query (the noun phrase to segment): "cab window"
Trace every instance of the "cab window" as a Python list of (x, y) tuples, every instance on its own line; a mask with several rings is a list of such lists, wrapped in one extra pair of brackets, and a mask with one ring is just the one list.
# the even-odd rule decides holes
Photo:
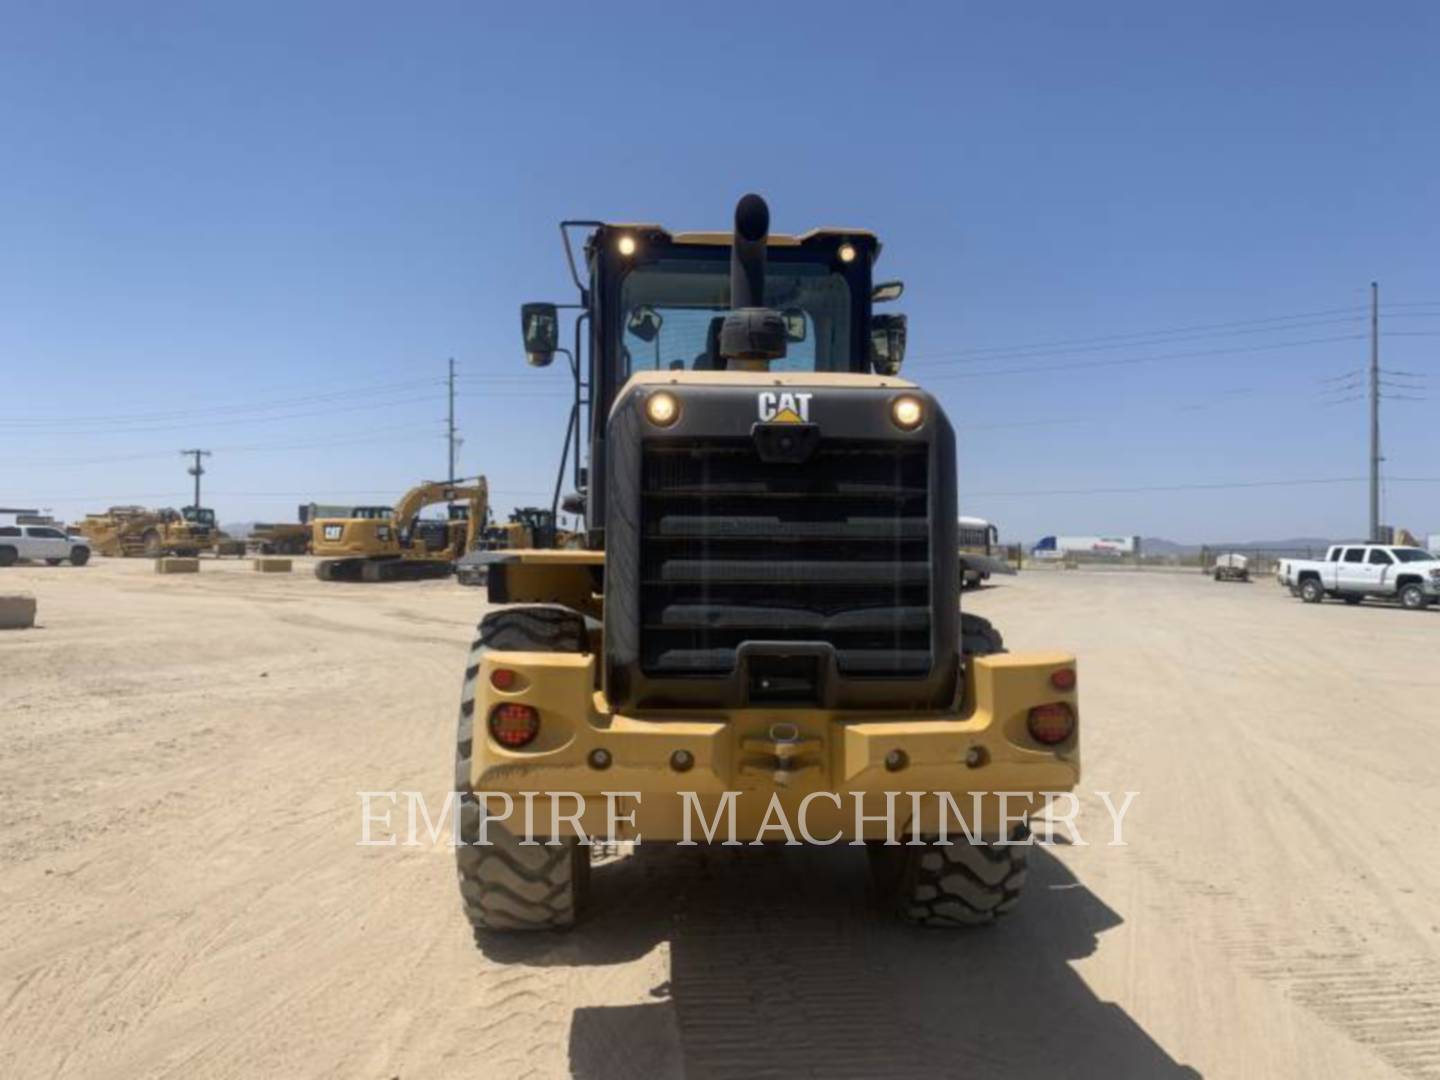
[(1344, 562), (1354, 564), (1363, 563), (1365, 558), (1365, 549), (1361, 548), (1350, 548), (1345, 551)]
[(1373, 565), (1391, 565), (1393, 561), (1388, 553), (1381, 549), (1370, 549), (1368, 558), (1368, 562)]

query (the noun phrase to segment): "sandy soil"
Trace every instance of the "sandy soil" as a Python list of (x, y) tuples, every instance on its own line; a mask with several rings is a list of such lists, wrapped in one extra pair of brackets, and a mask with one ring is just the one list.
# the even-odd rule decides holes
[[(87, 568), (0, 570), (0, 589), (38, 595), (41, 628), (0, 635), (0, 1069), (6, 1076), (673, 1077), (1137, 1076), (1440, 1076), (1440, 801), (1435, 760), (1440, 749), (1440, 612), (1300, 605), (1269, 582), (1221, 586), (1197, 575), (1034, 571), (966, 599), (1001, 626), (1013, 648), (1063, 646), (1080, 654), (1087, 792), (1077, 843), (1035, 852), (1027, 899), (1008, 925), (981, 933), (941, 934), (897, 927), (866, 909), (863, 856), (850, 849), (699, 852), (647, 847), (596, 866), (594, 917), (571, 935), (474, 947), (459, 909), (448, 847), (359, 848), (359, 790), (447, 790), (461, 667), (483, 594), (444, 581), (390, 586), (322, 585), (301, 565), (291, 577), (253, 575), (246, 564), (207, 562), (200, 577), (157, 577), (145, 563), (99, 560)], [(1137, 790), (1123, 847), (1107, 847), (1109, 822), (1093, 792)]]

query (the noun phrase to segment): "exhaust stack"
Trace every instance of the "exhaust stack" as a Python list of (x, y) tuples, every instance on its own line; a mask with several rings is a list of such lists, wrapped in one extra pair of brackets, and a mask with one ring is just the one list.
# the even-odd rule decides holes
[(782, 314), (764, 307), (766, 252), (770, 216), (768, 206), (762, 197), (752, 193), (742, 197), (736, 206), (730, 268), (731, 312), (725, 317), (720, 334), (720, 351), (731, 369), (765, 371), (770, 362), (786, 355), (786, 328)]

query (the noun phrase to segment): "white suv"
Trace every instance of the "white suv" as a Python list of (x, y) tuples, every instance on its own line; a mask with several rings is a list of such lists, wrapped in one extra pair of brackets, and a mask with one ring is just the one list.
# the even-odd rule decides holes
[(62, 530), (51, 526), (29, 525), (0, 525), (0, 567), (9, 566), (20, 560), (42, 560), (53, 566), (68, 561), (77, 566), (83, 566), (89, 559), (91, 552), (87, 542), (71, 537)]

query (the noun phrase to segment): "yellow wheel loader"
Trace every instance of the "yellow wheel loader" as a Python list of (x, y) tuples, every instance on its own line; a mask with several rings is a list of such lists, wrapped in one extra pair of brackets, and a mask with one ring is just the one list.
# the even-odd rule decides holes
[[(424, 482), (409, 490), (392, 509), (379, 508), (372, 514), (363, 508), (346, 518), (317, 517), (311, 521), (311, 548), (320, 559), (314, 569), (319, 580), (381, 582), (448, 577), (457, 559), (473, 547), (488, 511), (488, 483), (483, 476), (472, 481)], [(420, 514), (428, 506), (446, 503), (450, 516), (445, 520), (421, 519)]]
[[(465, 669), (457, 733), (458, 875), (464, 910), (476, 932), (565, 928), (584, 916), (592, 837), (650, 842), (810, 842), (864, 846), (879, 894), (900, 918), (939, 927), (991, 923), (1015, 906), (1025, 875), (1026, 821), (1049, 793), (1070, 792), (1080, 776), (1075, 658), (1062, 652), (1009, 653), (988, 621), (960, 612), (955, 432), (936, 398), (901, 377), (905, 316), (872, 313), (904, 288), (871, 277), (881, 246), (869, 231), (834, 229), (774, 236), (764, 200), (750, 194), (737, 205), (733, 232), (671, 232), (659, 226), (562, 222), (577, 299), (573, 346), (561, 348), (559, 305), (527, 304), (521, 310), (525, 347), (532, 366), (566, 355), (576, 384), (561, 477), (573, 442), (576, 491), (563, 505), (585, 516), (583, 549), (487, 552), (490, 602)], [(588, 232), (578, 261), (569, 241), (576, 228)]]

